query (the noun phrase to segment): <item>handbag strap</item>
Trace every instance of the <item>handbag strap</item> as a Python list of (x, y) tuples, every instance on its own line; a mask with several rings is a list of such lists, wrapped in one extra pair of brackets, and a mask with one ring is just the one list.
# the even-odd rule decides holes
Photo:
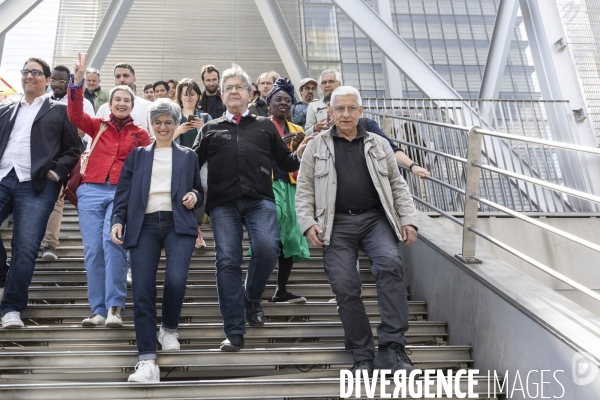
[(90, 153), (92, 152), (102, 133), (109, 127), (108, 123), (103, 121), (99, 129), (97, 134), (94, 139), (90, 148)]

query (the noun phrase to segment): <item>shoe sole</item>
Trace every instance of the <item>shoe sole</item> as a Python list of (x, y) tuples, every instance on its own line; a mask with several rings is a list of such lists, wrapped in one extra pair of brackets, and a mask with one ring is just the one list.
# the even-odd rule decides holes
[(230, 344), (228, 345), (221, 345), (220, 350), (226, 352), (239, 352), (241, 349), (241, 347), (234, 346)]
[(140, 380), (132, 379), (128, 378), (128, 382), (139, 383), (157, 382), (160, 382), (160, 378), (153, 379), (147, 380)]
[(122, 322), (120, 323), (114, 323), (110, 322), (112, 323), (105, 323), (105, 326), (111, 328), (119, 328), (123, 326)]
[(17, 329), (24, 328), (24, 324), (20, 323), (22, 324), (15, 323), (11, 323), (11, 324), (4, 325), (3, 323), (2, 327), (5, 329)]
[(93, 327), (104, 326), (104, 324), (95, 324), (91, 322), (82, 322), (81, 326), (82, 325), (84, 327)]
[(272, 302), (277, 303), (293, 303), (300, 304), (305, 303), (307, 302), (306, 298), (302, 297), (301, 298), (288, 300), (286, 301), (273, 301), (272, 299)]
[(51, 254), (45, 254), (42, 256), (42, 260), (47, 261), (53, 261), (58, 259), (57, 255)]
[(247, 325), (254, 326), (264, 326), (264, 321), (261, 323), (256, 323), (250, 322), (247, 318), (246, 321), (249, 324)]

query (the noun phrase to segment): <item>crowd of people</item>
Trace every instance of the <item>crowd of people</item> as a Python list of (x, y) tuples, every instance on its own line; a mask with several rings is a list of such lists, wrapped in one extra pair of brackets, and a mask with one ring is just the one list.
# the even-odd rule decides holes
[[(100, 71), (87, 67), (87, 55), (80, 55), (71, 72), (65, 65), (52, 68), (40, 58), (28, 58), (21, 72), (24, 95), (0, 102), (0, 223), (13, 214), (12, 256), (9, 263), (3, 245), (0, 249), (0, 311), (3, 329), (24, 328), (20, 313), (27, 308), (28, 292), (40, 246), (43, 260), (56, 260), (64, 199), (63, 188), (81, 154), (88, 164), (76, 192), (91, 315), (81, 322), (84, 327), (121, 327), (129, 278), (132, 284), (134, 323), (139, 362), (128, 381), (143, 382), (158, 381), (157, 340), (165, 351), (179, 351), (177, 332), (193, 249), (205, 247), (201, 227), (210, 217), (216, 255), (216, 282), (225, 338), (219, 350), (233, 352), (242, 350), (247, 326), (263, 326), (265, 318), (261, 304), (269, 277), (277, 265), (277, 287), (270, 300), (274, 302), (305, 303), (306, 297), (290, 292), (287, 285), (294, 263), (310, 257), (309, 246), (323, 247), (324, 269), (332, 288), (345, 334), (345, 348), (354, 358), (353, 370), (414, 369), (405, 349), (408, 326), (408, 305), (398, 244), (412, 245), (417, 239), (417, 214), (407, 185), (398, 167), (398, 163), (420, 177), (430, 174), (387, 138), (375, 121), (362, 117), (362, 100), (358, 89), (343, 85), (339, 71), (325, 69), (318, 80), (308, 77), (298, 82), (298, 102), (293, 82), (273, 71), (262, 73), (254, 83), (242, 68), (235, 64), (221, 73), (213, 64), (202, 67), (199, 79), (163, 80), (143, 86), (143, 97), (136, 96), (136, 76), (133, 66), (122, 62), (114, 67), (114, 88), (107, 93), (101, 89)], [(377, 349), (361, 296), (361, 284), (357, 261), (359, 248), (369, 257), (376, 281), (380, 319)], [(156, 276), (162, 248), (166, 257), (161, 323), (156, 334)], [(245, 283), (242, 279), (244, 226), (251, 242)], [(319, 86), (324, 98), (315, 99)]]

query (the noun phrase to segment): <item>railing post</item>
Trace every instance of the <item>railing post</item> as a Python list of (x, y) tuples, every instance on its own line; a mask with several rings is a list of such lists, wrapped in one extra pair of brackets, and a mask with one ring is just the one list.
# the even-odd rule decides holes
[(383, 117), (383, 131), (387, 136), (392, 138), (396, 138), (396, 137), (393, 133), (393, 119), (386, 114), (384, 114)]
[(472, 163), (481, 161), (482, 142), (483, 138), (482, 135), (475, 133), (475, 129), (481, 129), (477, 126), (473, 126), (469, 131), (468, 136), (468, 142), (466, 172), (465, 207), (464, 216), (463, 236), (462, 253), (455, 256), (465, 263), (482, 263), (475, 255), (476, 249), (476, 234), (472, 232), (469, 228), (477, 226), (478, 206), (478, 201), (471, 198), (471, 194), (479, 195), (480, 181), (480, 176), (481, 170)]

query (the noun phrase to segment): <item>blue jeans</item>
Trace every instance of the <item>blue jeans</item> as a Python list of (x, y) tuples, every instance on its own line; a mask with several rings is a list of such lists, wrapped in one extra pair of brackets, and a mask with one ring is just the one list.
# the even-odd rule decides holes
[[(277, 262), (280, 250), (279, 228), (275, 203), (271, 201), (255, 199), (245, 196), (211, 208), (210, 214), (215, 240), (218, 297), (220, 310), (224, 321), (224, 332), (226, 336), (246, 333), (245, 318), (244, 295), (249, 302), (260, 302), (268, 280)], [(242, 282), (242, 271), (241, 266), (243, 258), (242, 238), (243, 234), (243, 224), (248, 232), (252, 253), (245, 284), (245, 294)]]
[(134, 310), (134, 322), (139, 360), (156, 359), (156, 299), (157, 295), (156, 284), (156, 276), (162, 248), (166, 249), (166, 264), (162, 306), (162, 325), (164, 330), (168, 332), (175, 332), (178, 326), (185, 294), (190, 262), (194, 248), (196, 236), (176, 233), (174, 225), (172, 212), (160, 211), (145, 215), (143, 224), (139, 236), (137, 246), (130, 248)]
[(86, 270), (88, 283), (88, 298), (92, 313), (106, 317), (109, 307), (118, 306), (124, 309), (127, 291), (126, 284), (126, 253), (122, 247), (112, 242), (110, 235), (112, 210), (116, 186), (106, 182), (102, 184), (92, 183), (84, 183), (77, 189), (79, 222), (84, 248), (84, 265)]
[[(59, 184), (49, 179), (43, 189), (37, 196), (33, 193), (32, 181), (20, 182), (13, 168), (0, 182), (0, 224), (8, 216), (12, 204), (14, 219), (14, 225), (11, 244), (12, 250), (11, 262), (6, 278), (4, 295), (0, 307), (2, 316), (9, 312), (26, 310), (28, 301), (28, 288), (31, 282), (37, 256), (45, 231), (48, 220), (58, 196), (59, 190)], [(5, 262), (1, 267), (5, 272), (7, 267)]]

